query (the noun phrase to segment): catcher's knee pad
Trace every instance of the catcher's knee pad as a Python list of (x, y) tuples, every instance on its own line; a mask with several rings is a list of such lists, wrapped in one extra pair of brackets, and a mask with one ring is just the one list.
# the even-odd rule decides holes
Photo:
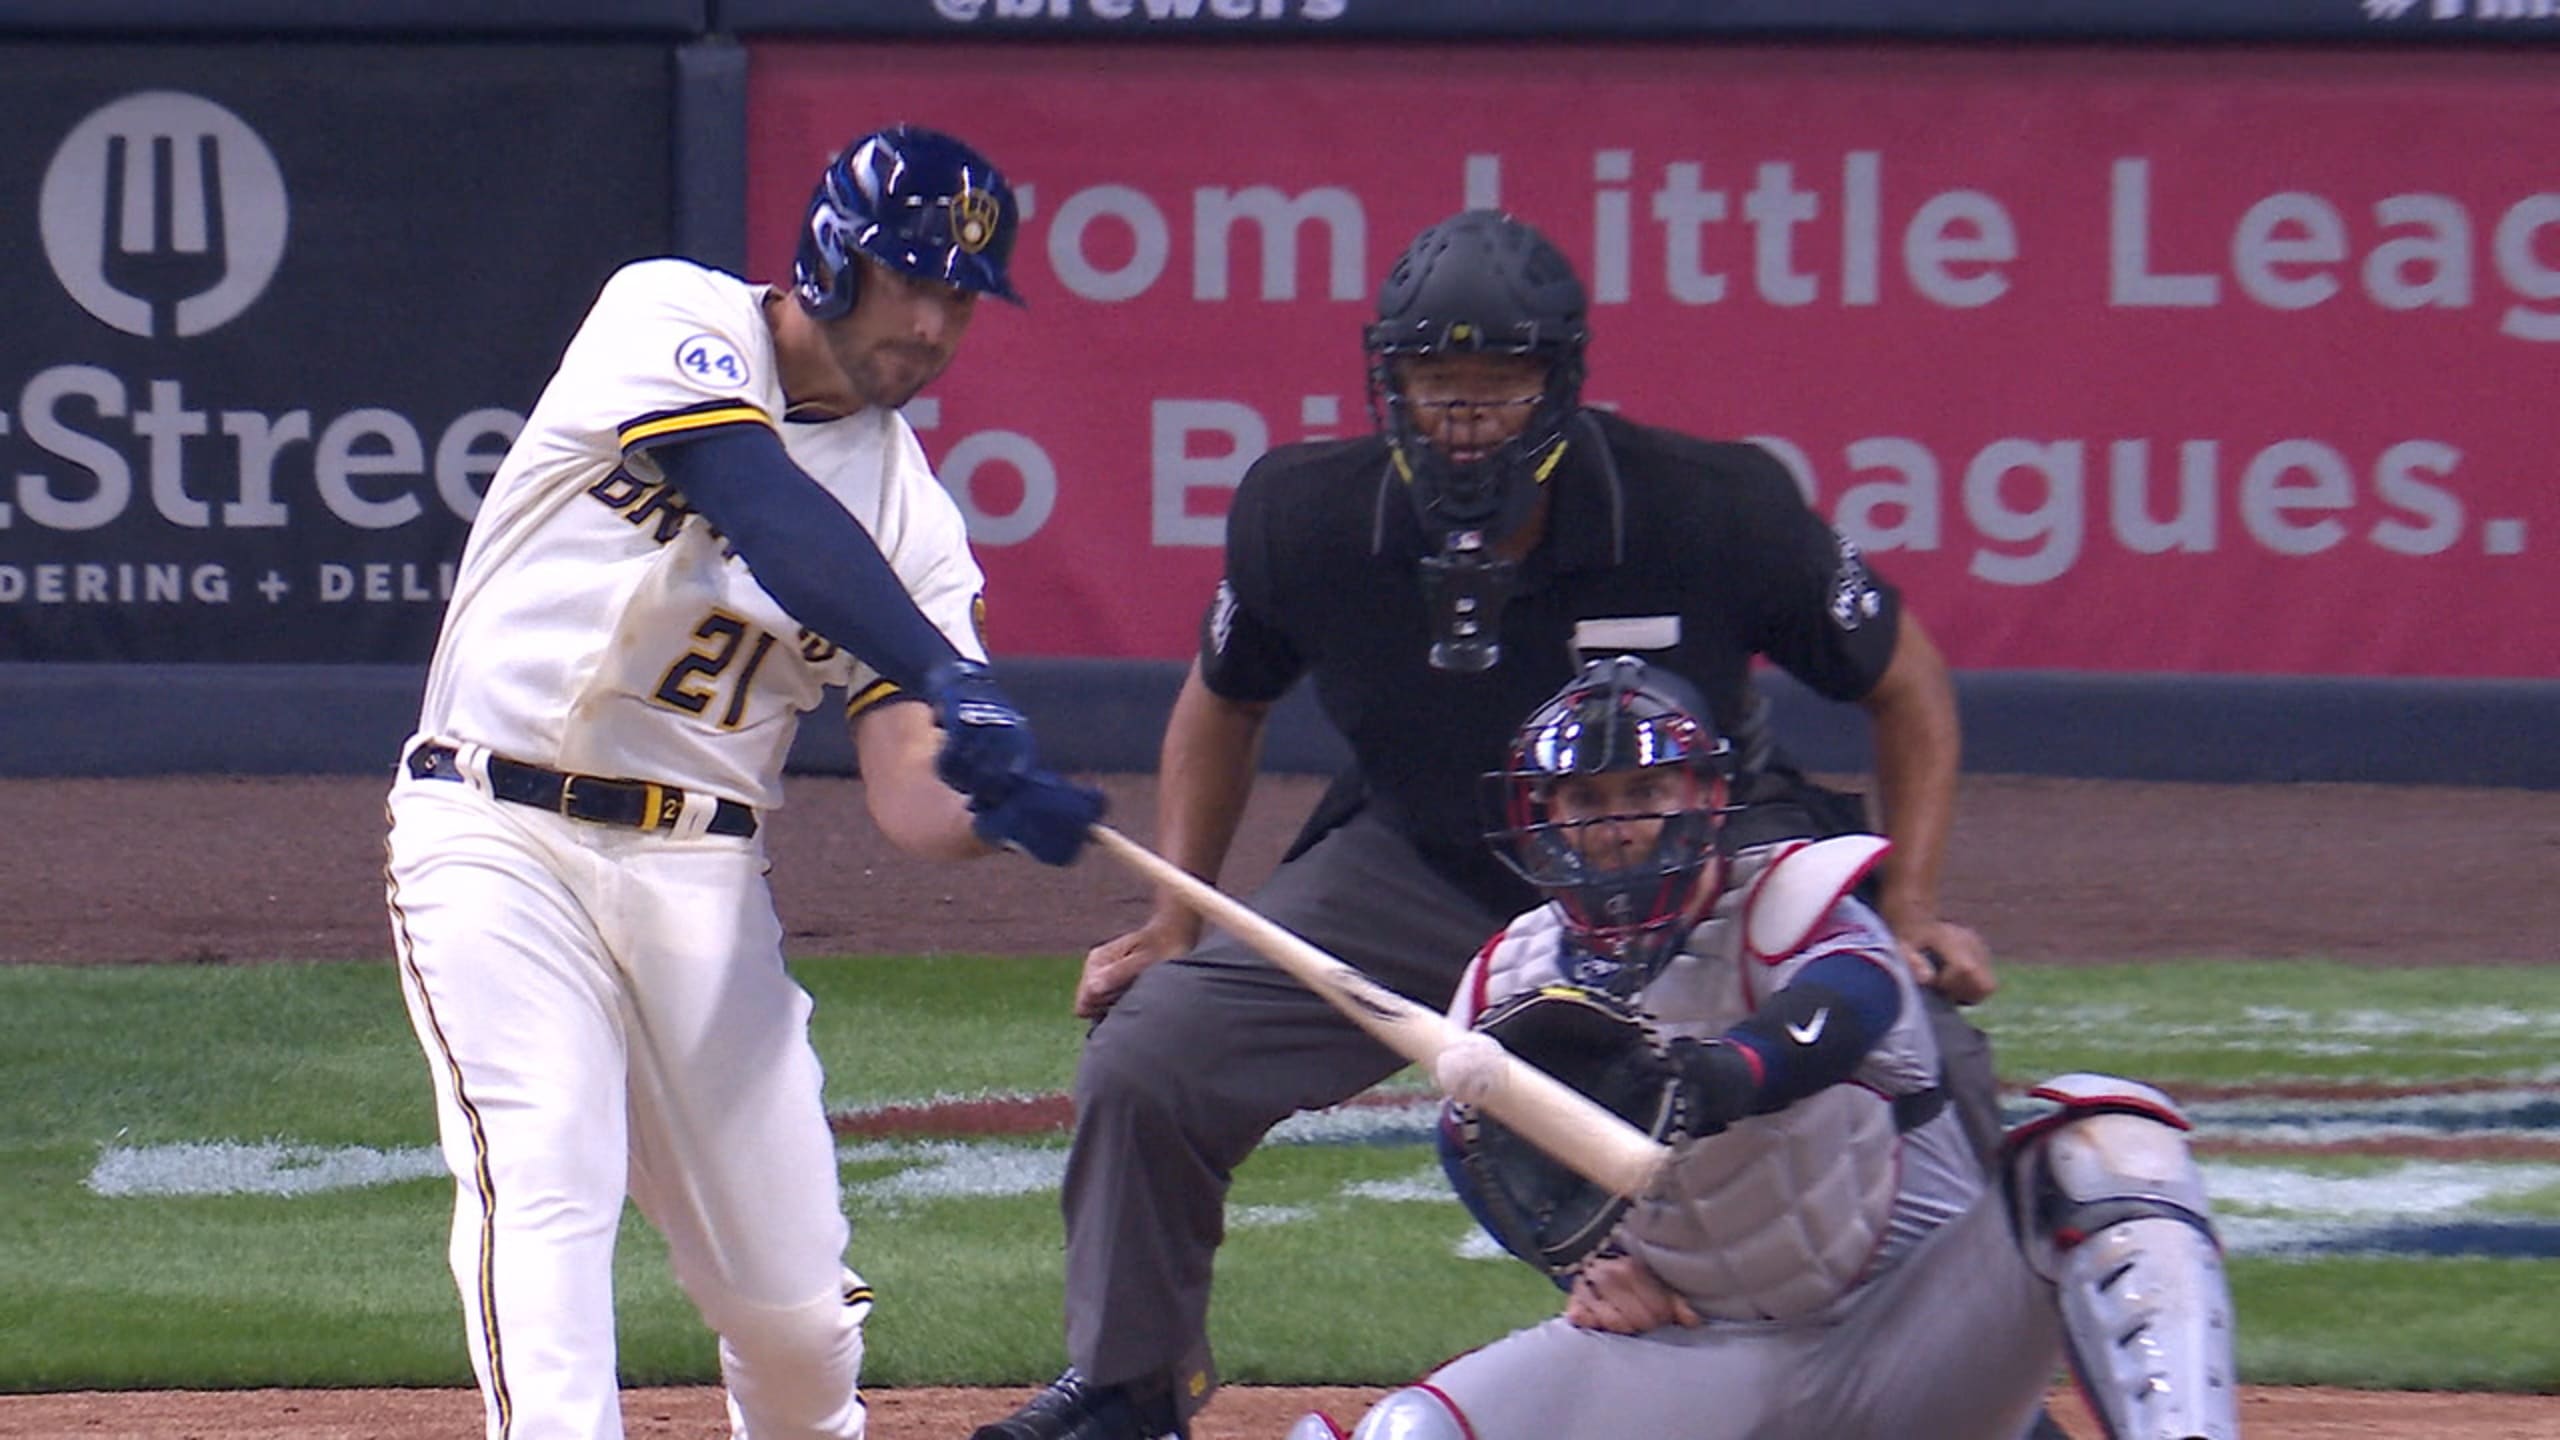
[(2238, 1433), (2231, 1301), (2201, 1179), (2182, 1135), (2188, 1123), (2166, 1096), (2146, 1085), (2081, 1073), (2049, 1081), (2031, 1093), (2056, 1107), (2012, 1132), (2006, 1144), (2013, 1209), (2029, 1265), (2054, 1286), (2074, 1371), (2111, 1440), (2234, 1440)]
[(1439, 1393), (1421, 1386), (1411, 1386), (1391, 1392), (1369, 1409), (1347, 1440), (1472, 1440), (1472, 1433)]

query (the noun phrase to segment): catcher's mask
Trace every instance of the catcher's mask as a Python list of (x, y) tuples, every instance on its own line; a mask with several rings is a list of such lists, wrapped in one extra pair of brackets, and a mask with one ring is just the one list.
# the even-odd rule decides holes
[[(1490, 631), (1513, 582), (1509, 564), (1489, 554), (1494, 545), (1523, 526), (1567, 448), (1565, 430), (1579, 408), (1588, 330), (1585, 291), (1566, 258), (1534, 228), (1498, 211), (1469, 209), (1422, 231), (1393, 266), (1379, 290), (1377, 320), (1364, 330), (1372, 418), (1389, 442), (1392, 468), (1430, 543), (1424, 579), (1434, 592), (1434, 608), (1451, 613), (1431, 657), (1439, 668), (1467, 671), (1488, 669), (1500, 656)], [(1529, 357), (1544, 366), (1534, 394), (1426, 402), (1409, 392), (1409, 368), (1417, 360), (1468, 354)], [(1456, 460), (1431, 442), (1426, 403), (1481, 417), (1521, 404), (1528, 412), (1521, 429), (1477, 457)]]
[(1719, 857), (1718, 840), (1728, 805), (1731, 747), (1714, 729), (1702, 700), (1680, 677), (1628, 654), (1594, 660), (1535, 711), (1514, 738), (1504, 769), (1487, 776), (1502, 818), (1488, 836), (1502, 860), (1559, 907), (1575, 950), (1589, 961), (1578, 974), (1630, 996), (1659, 973), (1686, 937), (1701, 908), (1692, 903)]
[(863, 255), (895, 271), (1022, 304), (1008, 279), (1008, 263), (1019, 229), (1019, 211), (1010, 185), (985, 157), (953, 136), (915, 126), (897, 125), (860, 138), (830, 162), (813, 193), (802, 226), (794, 267), (795, 295), (816, 319), (832, 320), (850, 311), (856, 299)]

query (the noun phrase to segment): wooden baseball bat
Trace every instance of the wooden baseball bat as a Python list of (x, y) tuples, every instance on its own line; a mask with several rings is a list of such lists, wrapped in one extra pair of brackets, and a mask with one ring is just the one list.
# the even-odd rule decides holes
[[(1427, 1070), (1448, 1044), (1474, 1033), (1384, 987), (1351, 966), (1110, 827), (1097, 823), (1089, 828), (1094, 841), (1144, 877), (1171, 890), (1204, 919), (1226, 930), (1323, 998), (1387, 1046)], [(1561, 1163), (1616, 1194), (1633, 1199), (1651, 1191), (1668, 1161), (1669, 1149), (1571, 1087), (1504, 1051), (1500, 1056), (1503, 1072), (1477, 1104)]]

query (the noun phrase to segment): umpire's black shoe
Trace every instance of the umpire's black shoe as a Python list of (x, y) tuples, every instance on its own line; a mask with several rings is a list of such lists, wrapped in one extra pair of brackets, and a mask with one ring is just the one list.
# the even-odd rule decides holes
[(1187, 1432), (1174, 1416), (1169, 1393), (1144, 1403), (1126, 1386), (1097, 1386), (1071, 1366), (1006, 1419), (977, 1429), (971, 1440), (1187, 1440)]

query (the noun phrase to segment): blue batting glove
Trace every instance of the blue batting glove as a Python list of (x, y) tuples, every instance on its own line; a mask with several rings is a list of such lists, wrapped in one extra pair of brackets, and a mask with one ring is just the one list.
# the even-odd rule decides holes
[(1088, 838), (1090, 825), (1103, 815), (1108, 802), (1100, 790), (1074, 783), (1047, 771), (1032, 771), (1018, 778), (1007, 793), (991, 804), (972, 803), (974, 832), (990, 844), (1019, 850), (1043, 863), (1060, 867), (1073, 862)]
[(996, 685), (990, 667), (980, 662), (957, 657), (937, 665), (925, 678), (924, 693), (945, 736), (936, 760), (936, 773), (946, 785), (971, 797), (973, 810), (996, 806), (1033, 770), (1034, 748), (1029, 722)]

